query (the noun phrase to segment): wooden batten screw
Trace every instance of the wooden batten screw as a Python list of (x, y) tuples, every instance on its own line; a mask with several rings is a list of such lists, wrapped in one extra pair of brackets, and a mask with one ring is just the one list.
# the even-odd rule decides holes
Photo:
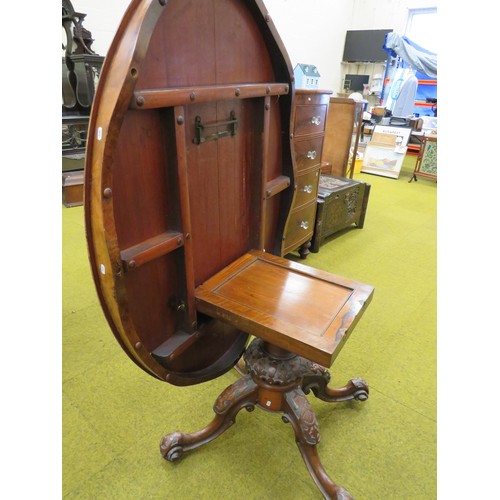
[(240, 88), (236, 88), (235, 93), (236, 96), (240, 96), (241, 92)]
[(112, 189), (108, 187), (104, 189), (103, 194), (104, 198), (108, 199), (112, 197)]
[(128, 267), (133, 269), (134, 268), (136, 267), (136, 261), (134, 260), (130, 260), (127, 265), (128, 265)]
[(267, 86), (266, 89), (266, 94), (270, 94), (271, 90), (270, 86)]
[(137, 342), (135, 345), (135, 347), (138, 351), (142, 346), (142, 343), (141, 342)]
[(183, 242), (181, 237), (178, 237), (176, 241), (176, 242), (178, 246), (182, 245), (182, 241)]
[(139, 106), (143, 106), (145, 101), (144, 97), (142, 96), (138, 96), (136, 99), (136, 104)]
[(181, 115), (180, 114), (177, 118), (177, 123), (178, 125), (182, 125), (184, 122), (184, 117)]
[(270, 104), (268, 103), (266, 103), (265, 108), (267, 110), (271, 109), (270, 108)]
[(190, 239), (191, 238), (191, 234), (190, 233), (186, 233), (185, 237), (186, 239)]
[(196, 93), (194, 92), (193, 91), (190, 95), (190, 100), (193, 101), (196, 99)]
[(266, 14), (265, 18), (266, 22), (270, 22), (271, 20), (271, 16), (268, 14), (270, 13)]

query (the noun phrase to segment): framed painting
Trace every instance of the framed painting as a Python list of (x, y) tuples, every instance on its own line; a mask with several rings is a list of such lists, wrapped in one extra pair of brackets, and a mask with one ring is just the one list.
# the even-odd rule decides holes
[(373, 174), (398, 179), (402, 165), (407, 149), (409, 139), (412, 129), (409, 127), (401, 127), (380, 125), (376, 125), (374, 128), (371, 141), (367, 144), (361, 170), (361, 172)]

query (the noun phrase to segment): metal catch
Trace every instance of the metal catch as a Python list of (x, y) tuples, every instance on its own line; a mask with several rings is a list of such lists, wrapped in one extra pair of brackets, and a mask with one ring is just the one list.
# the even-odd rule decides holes
[[(230, 116), (230, 120), (212, 123), (203, 125), (202, 121), (200, 116), (196, 116), (195, 121), (195, 136), (193, 140), (193, 144), (200, 144), (208, 141), (215, 140), (228, 136), (234, 136), (238, 128), (238, 121), (235, 115), (235, 111), (231, 111)], [(204, 131), (206, 128), (223, 127), (229, 127), (229, 130), (219, 131), (209, 135), (204, 136)]]

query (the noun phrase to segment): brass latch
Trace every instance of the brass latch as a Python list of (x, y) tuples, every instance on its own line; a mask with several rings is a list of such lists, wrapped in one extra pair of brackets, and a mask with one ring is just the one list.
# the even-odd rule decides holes
[[(236, 119), (235, 112), (231, 110), (230, 116), (230, 120), (212, 123), (203, 125), (200, 116), (196, 116), (195, 121), (195, 136), (193, 140), (193, 144), (200, 144), (212, 140), (216, 140), (223, 137), (229, 136), (234, 136), (237, 130), (238, 126), (238, 120)], [(204, 129), (208, 128), (221, 127), (225, 126), (230, 128), (228, 129), (230, 130), (218, 131), (210, 135), (204, 136)]]

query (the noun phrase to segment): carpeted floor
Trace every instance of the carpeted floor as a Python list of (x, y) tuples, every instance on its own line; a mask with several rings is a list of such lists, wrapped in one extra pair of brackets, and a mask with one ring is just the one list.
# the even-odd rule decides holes
[[(234, 426), (213, 442), (185, 456), (176, 465), (163, 460), (159, 452), (159, 438), (173, 430), (194, 431), (204, 427), (213, 417), (212, 405), (218, 394), (238, 377), (234, 370), (211, 382), (182, 389), (153, 379), (131, 362), (115, 340), (99, 307), (87, 260), (82, 207), (63, 208), (63, 481), (62, 490), (64, 499), (161, 499), (178, 500), (201, 499), (319, 499), (323, 497), (312, 481), (296, 447), (291, 427), (282, 423), (280, 416), (257, 410), (252, 413), (240, 412)], [(332, 368), (332, 386), (342, 386), (352, 377), (364, 377), (371, 387), (369, 401), (331, 404), (309, 397), (318, 419), (322, 438), (318, 448), (322, 463), (333, 480), (348, 489), (357, 500), (428, 500), (436, 497), (436, 217), (437, 183), (422, 179), (409, 184), (415, 158), (407, 156), (399, 180), (358, 173), (354, 178), (370, 183), (372, 187), (364, 229), (350, 229), (332, 236), (316, 254), (309, 254), (306, 264), (373, 285), (375, 297)]]

